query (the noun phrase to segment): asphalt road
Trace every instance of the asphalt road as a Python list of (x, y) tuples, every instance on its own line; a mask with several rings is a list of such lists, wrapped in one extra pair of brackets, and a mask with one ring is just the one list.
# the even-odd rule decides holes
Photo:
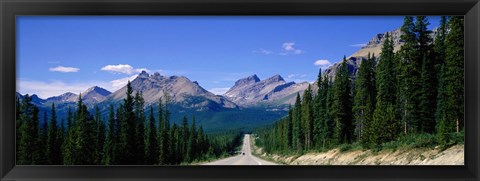
[[(251, 153), (251, 149), (250, 136), (251, 135), (247, 134), (244, 136), (243, 145), (241, 151), (242, 152), (238, 155), (215, 161), (203, 164), (204, 165), (275, 165), (277, 164), (267, 161), (263, 160), (254, 156)], [(245, 155), (241, 154), (245, 152)]]

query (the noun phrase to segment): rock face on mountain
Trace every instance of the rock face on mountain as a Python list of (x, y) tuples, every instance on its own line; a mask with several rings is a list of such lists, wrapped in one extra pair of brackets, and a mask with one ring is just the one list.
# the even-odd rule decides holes
[(106, 97), (112, 93), (109, 91), (97, 86), (95, 86), (88, 89), (84, 92), (82, 94), (82, 100), (86, 103), (97, 103), (102, 101), (105, 100)]
[[(46, 100), (40, 98), (35, 94), (34, 94), (30, 95), (30, 96), (32, 100), (30, 101), (35, 105), (40, 106), (44, 104), (45, 104)], [(19, 94), (21, 93), (16, 92), (16, 96), (20, 101), (23, 100), (24, 96), (24, 95)]]
[[(164, 92), (168, 93), (171, 99), (172, 103), (179, 105), (185, 108), (193, 108), (199, 111), (208, 109), (213, 110), (221, 108), (237, 108), (237, 105), (221, 96), (214, 95), (203, 88), (197, 83), (191, 81), (187, 78), (183, 76), (163, 76), (157, 73), (150, 75), (143, 70), (131, 83), (132, 89), (134, 94), (137, 92), (141, 92), (145, 100), (145, 104), (148, 105), (157, 104), (160, 98), (164, 98)], [(126, 96), (126, 86), (124, 86), (107, 97), (107, 100), (118, 101), (123, 100)]]
[(227, 99), (241, 106), (248, 107), (252, 106), (256, 106), (264, 104), (268, 105), (275, 104), (279, 105), (290, 104), (294, 103), (297, 92), (303, 92), (308, 86), (307, 82), (300, 83), (298, 84), (294, 82), (287, 82), (279, 75), (275, 75), (269, 78), (264, 80), (260, 80), (257, 75), (253, 75), (246, 78), (241, 79), (235, 82), (235, 85), (227, 91), (224, 95)]
[(46, 99), (46, 102), (63, 103), (72, 102), (76, 102), (78, 99), (78, 95), (70, 92), (68, 92), (58, 96), (54, 96)]
[(386, 33), (389, 33), (392, 38), (394, 46), (394, 50), (395, 52), (399, 50), (400, 48), (404, 43), (400, 38), (403, 33), (399, 28), (392, 31), (381, 33), (380, 33), (376, 35), (368, 42), (366, 46), (364, 46), (359, 50), (350, 56), (348, 57), (367, 57), (368, 53), (375, 54), (375, 56), (379, 56), (381, 52), (381, 49), (385, 41), (385, 39)]
[[(377, 59), (380, 55), (381, 49), (385, 41), (386, 33), (389, 33), (391, 35), (394, 45), (394, 52), (397, 52), (404, 43), (401, 39), (401, 35), (404, 35), (400, 28), (399, 28), (392, 31), (377, 34), (364, 46), (359, 50), (348, 57), (347, 58), (347, 63), (349, 67), (350, 73), (355, 75), (362, 61), (366, 59), (369, 52), (372, 56), (374, 54)], [(336, 72), (343, 61), (342, 60), (326, 69), (324, 75), (329, 75), (333, 80)], [(435, 38), (438, 28), (434, 28), (429, 36), (433, 39)]]

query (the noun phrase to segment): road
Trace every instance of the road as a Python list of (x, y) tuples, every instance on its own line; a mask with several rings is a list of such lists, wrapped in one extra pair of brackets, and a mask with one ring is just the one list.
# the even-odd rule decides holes
[(244, 135), (243, 145), (241, 151), (243, 153), (245, 153), (245, 155), (241, 154), (223, 159), (203, 164), (204, 165), (276, 165), (275, 163), (263, 160), (252, 155), (251, 152), (251, 147), (250, 138), (251, 138), (249, 134)]

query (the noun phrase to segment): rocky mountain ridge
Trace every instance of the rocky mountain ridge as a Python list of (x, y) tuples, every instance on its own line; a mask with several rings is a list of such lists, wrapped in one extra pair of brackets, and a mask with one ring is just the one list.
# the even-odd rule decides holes
[[(397, 52), (404, 43), (401, 37), (404, 34), (399, 27), (397, 29), (390, 31), (382, 33), (377, 34), (372, 37), (367, 44), (351, 55), (346, 57), (349, 68), (351, 74), (355, 75), (362, 61), (366, 59), (369, 53), (377, 58), (378, 58), (381, 52), (381, 49), (385, 41), (385, 37), (388, 32), (391, 37), (393, 41), (394, 47), (394, 52)], [(343, 61), (343, 59), (329, 67), (324, 71), (324, 75), (327, 75), (333, 79), (334, 79), (336, 71), (337, 71)], [(438, 27), (432, 30), (430, 36), (433, 40), (436, 36)]]
[(246, 77), (236, 81), (234, 86), (227, 91), (223, 96), (229, 100), (241, 106), (247, 107), (263, 105), (286, 105), (294, 103), (296, 94), (300, 92), (300, 93), (308, 87), (308, 82), (297, 83), (293, 82), (287, 82), (279, 75), (275, 75), (269, 78), (262, 80), (260, 80), (256, 74)]
[[(213, 93), (209, 92), (199, 85), (198, 82), (192, 81), (183, 76), (163, 76), (158, 73), (155, 73), (151, 75), (144, 71), (138, 75), (131, 83), (133, 94), (140, 92), (145, 100), (145, 105), (150, 105), (157, 104), (160, 98), (163, 98), (166, 92), (170, 96), (172, 103), (180, 104), (182, 107), (189, 108), (193, 108), (199, 110), (225, 108), (237, 108), (237, 105), (221, 96), (214, 95)], [(118, 102), (126, 98), (126, 86), (124, 86), (107, 97), (106, 100)]]

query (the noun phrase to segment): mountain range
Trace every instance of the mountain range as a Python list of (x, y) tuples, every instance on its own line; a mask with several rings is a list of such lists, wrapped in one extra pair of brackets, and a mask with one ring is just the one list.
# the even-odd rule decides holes
[[(255, 74), (238, 80), (224, 95), (216, 95), (206, 90), (197, 82), (182, 76), (165, 76), (158, 73), (150, 74), (143, 70), (131, 83), (133, 94), (141, 93), (145, 101), (145, 106), (157, 107), (160, 98), (164, 98), (166, 92), (170, 98), (174, 121), (184, 115), (193, 115), (198, 116), (207, 130), (215, 127), (222, 129), (227, 126), (236, 125), (240, 128), (270, 123), (285, 115), (289, 104), (293, 105), (297, 94), (302, 95), (303, 91), (311, 84), (307, 82), (287, 82), (281, 75), (274, 75), (266, 79), (262, 80)], [(103, 115), (107, 115), (109, 105), (119, 105), (126, 96), (126, 85), (112, 93), (98, 86), (94, 86), (81, 93), (83, 102), (92, 110), (95, 105), (99, 107)], [(355, 75), (363, 60), (365, 60), (369, 52), (374, 53), (377, 58), (381, 52), (381, 48), (385, 40), (386, 32), (377, 34), (364, 46), (346, 59), (351, 74)], [(79, 95), (69, 92), (45, 99), (32, 94), (32, 103), (38, 106), (43, 111), (48, 112), (51, 104), (55, 103), (59, 117), (65, 114), (69, 107), (74, 107)], [(403, 43), (400, 38), (402, 34), (399, 28), (388, 33), (392, 35), (394, 44), (394, 51), (398, 51)], [(333, 79), (343, 59), (324, 70), (323, 75), (328, 75)], [(314, 93), (318, 90), (316, 82), (311, 85)], [(436, 34), (436, 29), (433, 30), (432, 37)], [(16, 93), (22, 99), (23, 95)]]
[(294, 104), (296, 94), (301, 93), (308, 87), (309, 83), (307, 82), (298, 83), (292, 82), (287, 82), (279, 75), (275, 75), (267, 79), (261, 80), (255, 74), (248, 77), (236, 81), (234, 86), (229, 89), (224, 95), (227, 99), (239, 105), (244, 107), (255, 106), (276, 106), (283, 105)]

